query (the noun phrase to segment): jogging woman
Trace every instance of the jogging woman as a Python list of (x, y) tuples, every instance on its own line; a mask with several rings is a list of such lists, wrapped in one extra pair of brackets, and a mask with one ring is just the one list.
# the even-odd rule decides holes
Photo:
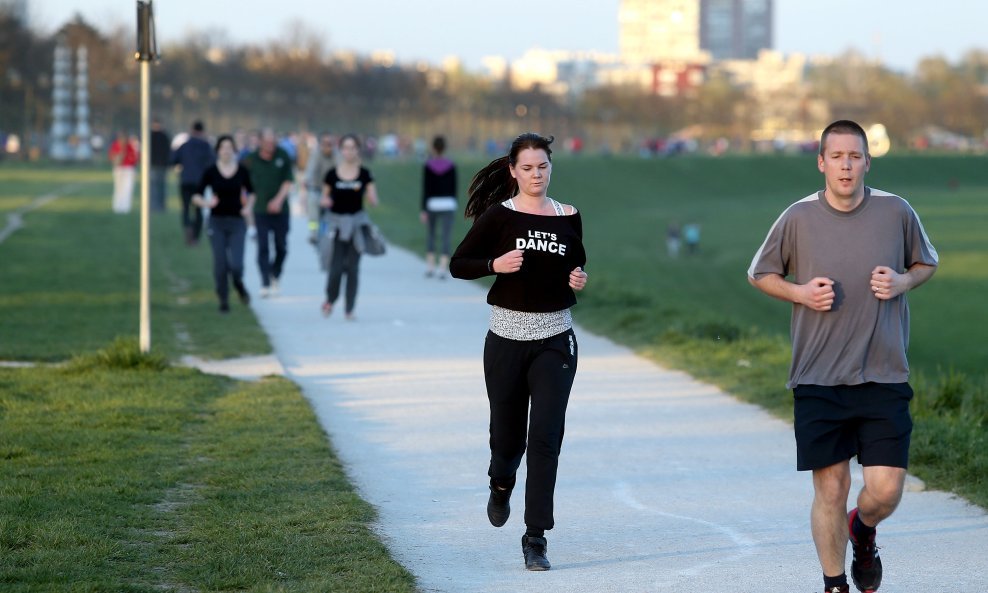
[[(237, 151), (233, 138), (228, 135), (218, 137), (215, 150), (218, 158), (217, 162), (206, 169), (190, 200), (197, 208), (206, 207), (211, 209), (209, 220), (208, 234), (213, 252), (213, 268), (216, 292), (219, 299), (219, 310), (223, 313), (228, 312), (229, 279), (231, 279), (241, 301), (247, 305), (250, 299), (242, 280), (244, 265), (244, 249), (246, 230), (246, 218), (250, 213), (255, 198), (252, 184), (247, 169), (239, 165), (236, 157)], [(204, 197), (207, 188), (212, 189), (212, 195), (207, 201)]]
[(484, 371), (490, 407), (490, 494), (487, 509), (489, 521), (498, 528), (506, 523), (510, 512), (509, 500), (516, 481), (516, 472), (527, 449), (527, 476), (524, 520), (527, 528), (521, 542), (527, 570), (549, 570), (544, 532), (554, 527), (553, 498), (568, 401), (577, 365), (578, 352), (569, 309), (577, 302), (574, 291), (583, 290), (587, 279), (580, 213), (572, 206), (558, 203), (547, 195), (552, 165), (550, 145), (553, 139), (527, 132), (514, 139), (508, 155), (495, 160), (476, 174), (471, 183), (465, 214), (475, 222), (451, 258), (450, 272), (455, 278), (470, 279), (497, 275), (487, 299), (491, 306), (490, 327), (484, 349)]

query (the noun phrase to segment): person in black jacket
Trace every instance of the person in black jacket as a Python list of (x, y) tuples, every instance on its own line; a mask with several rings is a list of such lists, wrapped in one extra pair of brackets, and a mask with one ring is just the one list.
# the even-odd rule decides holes
[(570, 308), (576, 303), (575, 291), (583, 290), (587, 280), (580, 213), (573, 206), (562, 204), (546, 195), (552, 170), (550, 145), (553, 139), (527, 132), (514, 139), (508, 155), (491, 162), (472, 178), (465, 214), (475, 222), (451, 258), (450, 272), (455, 278), (470, 279), (497, 275), (486, 299), (491, 306), (490, 329), (485, 340), (484, 369), (490, 409), (490, 494), (487, 507), (488, 520), (496, 527), (504, 526), (510, 514), (509, 500), (516, 481), (516, 471), (527, 448), (527, 476), (522, 550), (528, 570), (549, 570), (544, 532), (554, 527), (553, 498), (568, 401), (577, 365), (577, 342), (572, 327)]
[[(443, 156), (446, 146), (446, 142), (444, 136), (437, 136), (432, 140), (433, 156), (424, 164), (423, 179), (423, 193), (420, 219), (427, 227), (426, 251), (427, 277), (437, 276), (441, 280), (446, 278), (451, 245), (450, 237), (454, 219), (454, 212), (458, 209), (457, 198), (457, 172), (454, 163)], [(436, 263), (436, 226), (440, 229), (439, 237), (440, 255), (437, 270)]]
[(162, 123), (158, 118), (154, 118), (151, 123), (150, 142), (150, 209), (154, 212), (162, 212), (166, 210), (166, 177), (171, 149), (171, 140), (168, 134), (163, 128)]

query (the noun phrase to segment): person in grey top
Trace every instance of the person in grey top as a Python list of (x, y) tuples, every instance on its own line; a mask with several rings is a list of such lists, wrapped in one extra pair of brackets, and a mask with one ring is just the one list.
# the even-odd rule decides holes
[[(851, 578), (860, 591), (876, 591), (881, 583), (882, 567), (875, 543), (875, 527), (895, 510), (900, 500), (905, 479), (912, 422), (908, 406), (912, 396), (906, 352), (909, 338), (909, 309), (905, 293), (932, 278), (939, 259), (914, 209), (900, 196), (865, 186), (864, 179), (871, 165), (866, 132), (855, 122), (841, 119), (829, 125), (821, 136), (818, 168), (825, 178), (825, 188), (789, 206), (775, 222), (748, 269), (749, 282), (768, 295), (792, 303), (792, 359), (787, 386), (793, 389), (798, 471), (812, 470), (815, 495), (811, 515), (811, 529), (823, 572), (826, 593), (848, 592), (845, 564), (847, 542), (852, 544)], [(863, 468), (864, 484), (854, 509), (846, 512), (851, 480), (849, 460), (856, 455)]]

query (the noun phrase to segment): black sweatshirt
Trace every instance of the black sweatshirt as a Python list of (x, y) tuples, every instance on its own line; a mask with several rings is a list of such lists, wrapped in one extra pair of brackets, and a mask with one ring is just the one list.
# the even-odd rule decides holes
[(514, 249), (522, 249), (524, 253), (522, 268), (516, 273), (498, 274), (487, 298), (487, 303), (512, 310), (526, 312), (551, 312), (566, 309), (576, 304), (576, 297), (569, 285), (569, 275), (573, 269), (585, 266), (586, 255), (582, 241), (582, 220), (579, 212), (564, 216), (541, 216), (515, 211), (499, 203), (491, 207), (478, 218), (451, 257), (449, 269), (453, 278), (474, 279), (494, 274), (492, 260)]
[(212, 164), (205, 172), (195, 192), (203, 196), (206, 188), (211, 187), (214, 194), (218, 200), (218, 204), (210, 210), (212, 216), (240, 217), (244, 206), (243, 201), (244, 193), (253, 193), (253, 187), (246, 167), (239, 165), (234, 175), (228, 178), (221, 174), (216, 164)]

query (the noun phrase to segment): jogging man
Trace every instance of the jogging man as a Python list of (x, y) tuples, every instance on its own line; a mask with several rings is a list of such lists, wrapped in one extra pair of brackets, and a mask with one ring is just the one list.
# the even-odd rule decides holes
[[(865, 186), (864, 178), (870, 167), (867, 136), (856, 122), (841, 120), (828, 125), (821, 135), (818, 168), (825, 178), (825, 188), (793, 204), (782, 213), (754, 257), (748, 272), (749, 282), (770, 296), (793, 303), (791, 328), (792, 360), (787, 387), (793, 389), (798, 471), (812, 470), (815, 495), (811, 512), (812, 533), (823, 572), (826, 593), (848, 592), (845, 559), (848, 540), (852, 545), (851, 577), (858, 590), (869, 592), (879, 589), (883, 569), (875, 541), (876, 526), (893, 512), (901, 499), (907, 466), (911, 429), (909, 371), (906, 355), (909, 333), (909, 311), (905, 293), (930, 279), (938, 266), (938, 256), (913, 208), (901, 197)], [(851, 482), (849, 459), (855, 456), (863, 467), (864, 486), (857, 497), (857, 507), (846, 512)]]

